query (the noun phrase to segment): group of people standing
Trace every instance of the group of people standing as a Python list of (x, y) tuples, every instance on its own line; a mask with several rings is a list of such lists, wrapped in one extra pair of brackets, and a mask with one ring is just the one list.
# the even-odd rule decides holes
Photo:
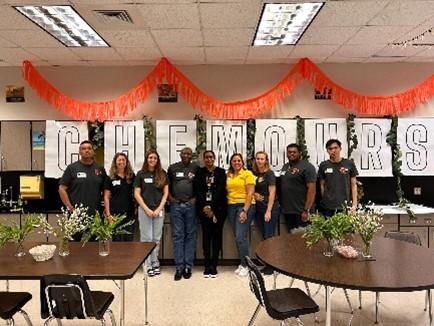
[[(300, 147), (294, 143), (287, 146), (288, 163), (283, 166), (280, 175), (280, 186), (277, 190), (275, 173), (271, 170), (268, 154), (262, 151), (256, 153), (251, 171), (247, 169), (243, 157), (239, 152), (230, 157), (230, 166), (227, 172), (214, 164), (216, 157), (214, 151), (206, 150), (203, 154), (203, 166), (199, 167), (192, 159), (192, 150), (186, 146), (180, 153), (180, 161), (169, 166), (167, 172), (162, 168), (159, 153), (154, 150), (147, 151), (141, 170), (135, 176), (127, 156), (122, 153), (115, 154), (108, 176), (103, 168), (94, 162), (92, 143), (86, 140), (80, 144), (80, 160), (68, 166), (59, 183), (59, 192), (62, 203), (72, 211), (75, 204), (82, 204), (93, 210), (101, 210), (100, 203), (104, 198), (104, 214), (109, 222), (114, 214), (126, 214), (128, 219), (134, 219), (135, 206), (134, 199), (138, 206), (138, 217), (141, 241), (152, 241), (158, 244), (147, 261), (147, 272), (150, 277), (160, 274), (160, 265), (158, 256), (164, 221), (166, 201), (170, 203), (170, 220), (172, 233), (173, 251), (176, 266), (174, 281), (191, 278), (196, 248), (197, 217), (200, 221), (203, 236), (204, 278), (216, 278), (218, 273), (217, 266), (222, 247), (223, 227), (227, 217), (232, 228), (241, 265), (234, 271), (241, 276), (249, 275), (244, 257), (249, 255), (248, 231), (253, 220), (260, 230), (264, 240), (274, 236), (280, 213), (284, 216), (289, 232), (309, 224), (309, 215), (315, 207), (316, 186), (318, 178), (321, 199), (317, 209), (326, 216), (330, 216), (347, 204), (357, 206), (357, 170), (353, 161), (340, 157), (341, 143), (336, 139), (331, 139), (325, 145), (330, 158), (320, 164), (317, 176), (314, 166), (301, 158)], [(113, 238), (119, 241), (132, 241), (135, 225), (130, 225), (131, 234)], [(271, 272), (264, 268), (264, 273)]]

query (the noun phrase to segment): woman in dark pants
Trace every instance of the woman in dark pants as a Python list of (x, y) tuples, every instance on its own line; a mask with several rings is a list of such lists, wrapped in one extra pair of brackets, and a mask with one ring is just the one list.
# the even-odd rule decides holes
[[(133, 170), (126, 154), (122, 153), (116, 153), (113, 159), (109, 173), (109, 175), (106, 180), (104, 189), (104, 213), (109, 222), (111, 223), (112, 215), (125, 214), (126, 216), (125, 222), (132, 220), (134, 220), (134, 209), (133, 188), (133, 184), (135, 176)], [(115, 235), (113, 238), (114, 241), (133, 241), (134, 235), (134, 224), (131, 224), (124, 229), (130, 233), (123, 235)]]
[(213, 151), (208, 150), (203, 153), (204, 166), (198, 170), (194, 179), (194, 184), (195, 188), (197, 213), (201, 221), (203, 236), (203, 251), (205, 259), (203, 273), (205, 278), (211, 277), (214, 278), (217, 276), (217, 268), (219, 255), (222, 247), (222, 231), (227, 211), (226, 184), (226, 174), (224, 170), (214, 165), (215, 159), (215, 155)]

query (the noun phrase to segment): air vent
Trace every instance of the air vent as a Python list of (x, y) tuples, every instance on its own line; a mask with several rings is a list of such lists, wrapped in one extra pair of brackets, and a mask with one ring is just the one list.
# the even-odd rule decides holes
[(124, 23), (133, 24), (133, 21), (131, 17), (126, 10), (93, 10), (94, 15), (95, 15), (100, 22), (104, 24), (113, 24)]

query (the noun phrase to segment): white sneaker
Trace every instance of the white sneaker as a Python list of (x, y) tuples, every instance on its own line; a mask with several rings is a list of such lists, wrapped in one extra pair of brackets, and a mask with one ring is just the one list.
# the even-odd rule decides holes
[(238, 274), (238, 275), (242, 277), (246, 277), (248, 275), (249, 271), (247, 267), (245, 267), (241, 266), (240, 270)]
[(243, 268), (242, 264), (241, 266), (240, 264), (234, 272), (235, 274), (239, 274), (242, 268)]

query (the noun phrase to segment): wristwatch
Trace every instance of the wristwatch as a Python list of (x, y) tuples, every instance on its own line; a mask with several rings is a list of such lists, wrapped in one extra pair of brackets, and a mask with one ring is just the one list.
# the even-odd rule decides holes
[(309, 213), (311, 211), (309, 209), (305, 208), (303, 208), (303, 212), (305, 212)]

